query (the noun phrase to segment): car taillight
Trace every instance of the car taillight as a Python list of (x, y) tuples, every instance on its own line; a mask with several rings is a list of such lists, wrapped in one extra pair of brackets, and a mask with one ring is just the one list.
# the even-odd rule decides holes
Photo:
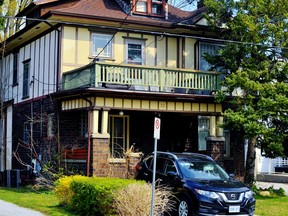
[(139, 162), (135, 167), (136, 172), (137, 171), (142, 169), (142, 167)]

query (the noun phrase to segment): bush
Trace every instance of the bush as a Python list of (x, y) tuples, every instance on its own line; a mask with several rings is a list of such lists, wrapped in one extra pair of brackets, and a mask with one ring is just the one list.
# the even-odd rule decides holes
[(82, 215), (107, 215), (115, 213), (112, 207), (113, 199), (113, 192), (126, 186), (129, 184), (133, 183), (137, 180), (126, 179), (93, 177), (77, 176), (72, 176), (68, 177), (61, 178), (56, 182), (55, 193), (59, 198), (60, 202), (67, 205), (71, 209), (78, 212)]
[[(143, 183), (134, 183), (130, 184), (124, 188), (119, 190), (114, 193), (114, 202), (113, 206), (117, 212), (117, 215), (124, 216), (150, 216), (151, 206), (152, 189), (151, 184)], [(154, 198), (154, 215), (163, 215), (164, 212), (172, 211), (175, 202), (172, 201), (174, 197), (170, 188), (160, 186), (155, 189)]]
[(71, 206), (71, 200), (74, 194), (74, 193), (71, 188), (71, 183), (73, 180), (80, 179), (78, 180), (83, 179), (83, 180), (88, 177), (77, 175), (73, 176), (67, 176), (59, 178), (55, 183), (55, 186), (54, 191), (60, 202), (60, 204), (69, 206), (70, 204)]
[[(278, 197), (286, 196), (285, 194), (285, 190), (282, 188), (276, 189), (272, 186), (271, 186), (267, 188), (261, 188), (261, 187), (259, 188), (255, 185), (253, 185), (252, 188), (251, 188), (254, 193), (259, 196), (263, 196)], [(267, 193), (262, 193), (265, 192)]]

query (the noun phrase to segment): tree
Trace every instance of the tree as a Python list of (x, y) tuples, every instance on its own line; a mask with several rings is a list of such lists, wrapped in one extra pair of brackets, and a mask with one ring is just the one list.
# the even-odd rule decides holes
[(255, 148), (260, 147), (267, 156), (271, 158), (287, 155), (288, 143), (288, 70), (288, 0), (282, 0), (206, 0), (205, 3), (209, 11), (206, 16), (210, 25), (214, 28), (223, 27), (222, 35), (225, 46), (219, 49), (218, 55), (213, 57), (206, 54), (206, 58), (214, 68), (222, 71), (226, 76), (222, 83), (223, 89), (218, 95), (218, 99), (223, 102), (229, 100), (230, 108), (224, 111), (225, 122), (223, 126), (239, 131), (243, 132), (245, 137), (248, 141), (248, 147), (245, 176), (244, 181), (250, 184), (254, 182), (255, 157)]
[(0, 16), (1, 14), (0, 21), (0, 28), (1, 32), (0, 37), (0, 42), (3, 41), (13, 34), (17, 31), (19, 30), (22, 20), (17, 20), (12, 16), (14, 16), (24, 9), (26, 6), (32, 2), (32, 0), (0, 0)]

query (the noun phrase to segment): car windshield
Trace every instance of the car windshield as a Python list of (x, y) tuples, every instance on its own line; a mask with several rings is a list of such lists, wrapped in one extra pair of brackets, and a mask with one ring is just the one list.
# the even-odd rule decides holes
[(186, 178), (192, 178), (204, 180), (225, 180), (229, 179), (229, 175), (216, 163), (212, 161), (193, 160), (185, 159), (180, 159), (179, 162), (180, 168), (183, 174)]

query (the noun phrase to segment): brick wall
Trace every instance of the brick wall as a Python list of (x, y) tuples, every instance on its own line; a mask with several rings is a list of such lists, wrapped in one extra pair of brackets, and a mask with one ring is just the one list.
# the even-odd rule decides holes
[[(21, 159), (24, 163), (30, 165), (31, 163), (31, 157), (35, 159), (35, 155), (41, 153), (41, 148), (46, 139), (47, 129), (47, 113), (50, 113), (54, 111), (54, 103), (48, 98), (41, 98), (37, 100), (32, 100), (18, 104), (15, 104), (13, 108), (13, 120), (12, 125), (13, 129), (12, 140), (12, 151), (17, 153)], [(19, 163), (19, 162), (13, 154), (12, 159), (12, 169), (25, 169), (26, 167)], [(26, 125), (28, 129), (28, 143), (22, 142), (26, 140), (24, 140), (24, 129)], [(32, 144), (36, 151), (31, 153), (31, 135), (32, 135), (33, 140)], [(31, 129), (30, 124), (33, 119), (32, 129), (33, 133), (31, 134)]]

